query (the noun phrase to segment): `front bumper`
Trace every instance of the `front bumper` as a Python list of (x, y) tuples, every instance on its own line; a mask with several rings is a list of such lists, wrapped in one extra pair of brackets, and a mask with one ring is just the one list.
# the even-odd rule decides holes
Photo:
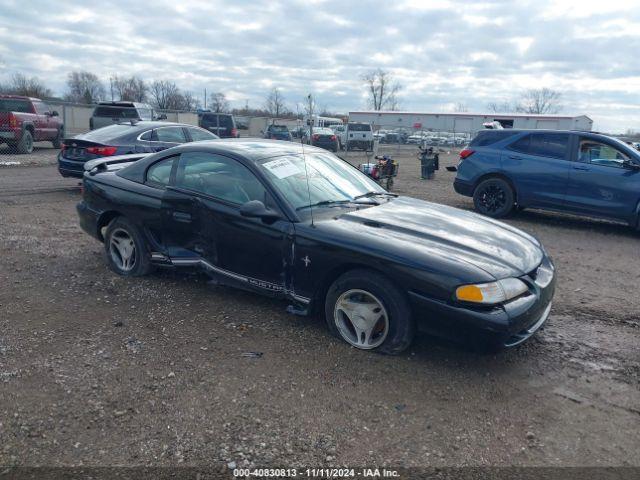
[(529, 292), (502, 305), (486, 307), (469, 306), (433, 299), (415, 292), (409, 292), (412, 309), (419, 330), (429, 333), (451, 338), (482, 339), (489, 339), (505, 348), (516, 346), (524, 342), (543, 326), (549, 316), (556, 283), (556, 274), (551, 260), (545, 257), (539, 267), (528, 275), (519, 278), (529, 285)]

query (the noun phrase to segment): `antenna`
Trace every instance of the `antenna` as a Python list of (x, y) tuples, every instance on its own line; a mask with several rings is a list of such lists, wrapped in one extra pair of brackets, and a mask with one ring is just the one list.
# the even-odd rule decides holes
[[(303, 136), (301, 136), (301, 144), (303, 160), (305, 171), (309, 203), (309, 208), (311, 219), (311, 226), (314, 227), (314, 221), (312, 207), (311, 195), (310, 190), (309, 175), (307, 166), (305, 149)], [(308, 98), (311, 105), (311, 94), (308, 94)], [(299, 109), (298, 105), (296, 105), (298, 115), (299, 117)], [(311, 137), (311, 128), (310, 130), (310, 139)]]

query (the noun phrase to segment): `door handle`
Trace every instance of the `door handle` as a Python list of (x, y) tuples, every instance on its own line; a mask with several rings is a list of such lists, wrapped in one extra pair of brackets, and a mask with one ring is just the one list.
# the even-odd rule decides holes
[(177, 211), (172, 213), (173, 218), (177, 221), (182, 222), (188, 223), (191, 222), (191, 214), (185, 212), (181, 212)]
[(583, 166), (575, 165), (574, 164), (573, 169), (578, 170), (585, 171), (589, 171), (589, 167), (587, 166)]

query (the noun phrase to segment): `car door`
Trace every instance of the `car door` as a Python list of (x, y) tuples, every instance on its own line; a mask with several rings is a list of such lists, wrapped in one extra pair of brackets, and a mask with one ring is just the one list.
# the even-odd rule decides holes
[(569, 133), (553, 132), (529, 133), (517, 139), (506, 147), (501, 156), (502, 169), (515, 184), (518, 205), (529, 207), (542, 207), (559, 208), (563, 206), (568, 183), (570, 164)]
[(33, 103), (35, 110), (36, 115), (34, 118), (35, 136), (34, 140), (37, 141), (42, 140), (46, 140), (52, 138), (52, 135), (49, 123), (51, 118), (46, 114), (50, 113), (48, 107), (41, 102), (37, 101)]
[(635, 222), (640, 193), (640, 157), (633, 152), (613, 142), (581, 135), (577, 139), (574, 149), (574, 160), (569, 177), (569, 182), (566, 199), (567, 208), (577, 213), (600, 216), (631, 222)]
[(181, 154), (173, 186), (169, 187), (163, 202), (164, 234), (172, 260), (177, 264), (201, 264), (227, 281), (274, 294), (283, 294), (286, 290), (289, 259), (292, 249), (292, 225), (283, 215), (281, 219), (268, 222), (258, 218), (243, 217), (240, 213), (240, 206), (251, 200), (260, 200), (272, 209), (278, 208), (268, 191), (249, 168), (236, 159), (207, 152), (186, 152)]

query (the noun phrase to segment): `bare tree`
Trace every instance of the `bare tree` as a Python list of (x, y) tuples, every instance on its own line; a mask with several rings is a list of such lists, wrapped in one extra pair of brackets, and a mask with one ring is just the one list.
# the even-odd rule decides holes
[(47, 87), (36, 77), (28, 77), (19, 73), (13, 74), (13, 76), (9, 84), (4, 87), (6, 93), (42, 98), (47, 98), (52, 96), (52, 91)]
[(113, 87), (120, 99), (120, 100), (138, 102), (145, 102), (147, 98), (148, 88), (144, 81), (138, 77), (134, 76), (122, 79), (116, 76), (113, 80)]
[(103, 84), (95, 74), (85, 71), (73, 71), (68, 74), (67, 83), (68, 90), (65, 95), (65, 99), (72, 102), (82, 102), (90, 104), (95, 103), (104, 98), (106, 92)]
[(540, 89), (532, 89), (523, 93), (522, 97), (516, 108), (518, 112), (534, 114), (554, 114), (559, 112), (562, 108), (560, 104), (561, 92), (547, 88), (542, 88)]
[(511, 104), (511, 103), (507, 101), (495, 102), (496, 101), (487, 103), (487, 108), (490, 112), (495, 113), (510, 113), (516, 110), (516, 107)]
[(218, 92), (213, 94), (209, 97), (210, 103), (210, 108), (215, 112), (229, 112), (229, 103), (224, 93)]
[(366, 83), (368, 94), (370, 107), (376, 110), (388, 109), (391, 110), (398, 110), (399, 103), (397, 95), (402, 87), (399, 83), (393, 81), (392, 75), (388, 72), (381, 69), (377, 69), (365, 74), (361, 79)]
[(468, 107), (465, 103), (461, 102), (459, 102), (455, 105), (454, 110), (456, 112), (464, 113), (468, 112)]
[(269, 114), (270, 116), (278, 118), (286, 111), (286, 107), (284, 101), (284, 96), (280, 93), (279, 89), (274, 87), (270, 92), (266, 98), (265, 105), (265, 109)]
[(149, 88), (149, 94), (153, 106), (160, 110), (176, 110), (181, 108), (183, 102), (183, 98), (178, 87), (174, 82), (163, 80), (157, 80), (152, 82)]
[(190, 92), (183, 92), (181, 96), (182, 100), (181, 108), (180, 109), (189, 111), (193, 111), (199, 108), (201, 104), (199, 99)]

